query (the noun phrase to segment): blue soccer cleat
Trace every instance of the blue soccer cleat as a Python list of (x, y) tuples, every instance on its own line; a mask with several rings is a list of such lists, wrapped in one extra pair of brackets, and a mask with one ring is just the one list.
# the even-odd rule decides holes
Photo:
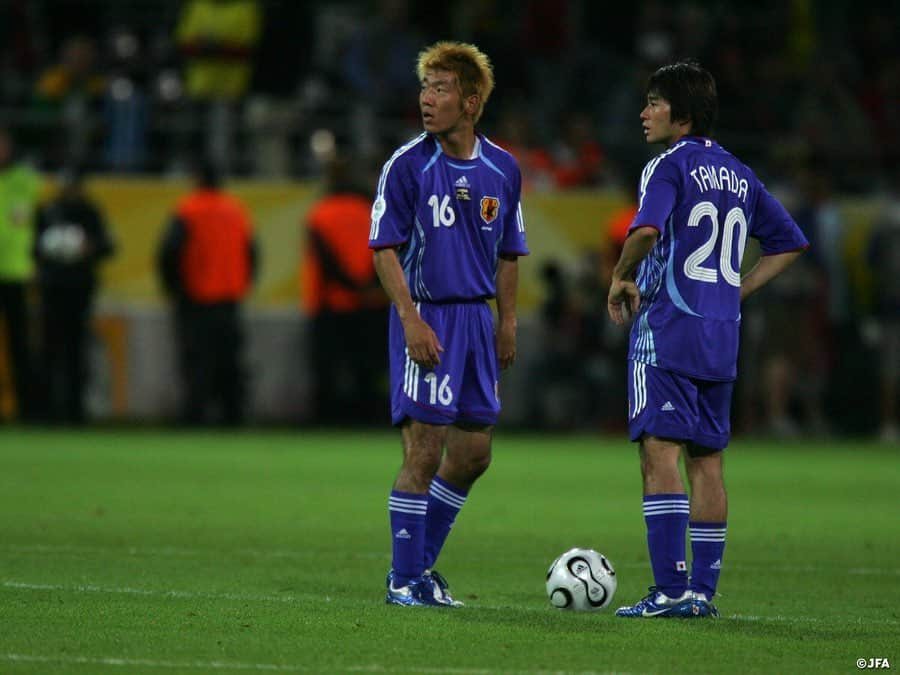
[(387, 588), (385, 602), (389, 604), (411, 606), (449, 606), (447, 602), (443, 600), (443, 594), (439, 596), (439, 592), (435, 583), (431, 576), (424, 575), (410, 579), (407, 585), (399, 587), (395, 586), (395, 576), (394, 571), (390, 570), (386, 579)]
[(659, 591), (657, 587), (649, 587), (649, 594), (633, 606), (621, 607), (615, 611), (616, 616), (630, 618), (692, 618), (717, 617), (718, 613), (716, 609), (703, 594), (698, 594), (688, 590), (678, 597), (672, 598)]
[(449, 585), (445, 578), (440, 573), (435, 570), (425, 570), (424, 577), (430, 577), (433, 583), (435, 591), (435, 598), (443, 604), (452, 607), (463, 607), (464, 603), (453, 599), (449, 590)]
[(708, 617), (715, 618), (719, 618), (719, 613), (716, 607), (709, 601), (704, 593), (693, 592), (691, 604), (691, 616), (686, 618), (703, 618)]

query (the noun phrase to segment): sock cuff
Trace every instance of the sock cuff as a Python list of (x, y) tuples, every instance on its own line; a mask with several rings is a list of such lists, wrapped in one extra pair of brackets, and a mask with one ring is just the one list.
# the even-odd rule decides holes
[(653, 495), (645, 495), (643, 499), (643, 514), (645, 517), (681, 515), (685, 516), (689, 516), (690, 511), (689, 506), (689, 500), (687, 494), (657, 494)]
[(429, 492), (430, 496), (455, 508), (460, 509), (465, 503), (467, 496), (467, 492), (460, 490), (437, 476), (434, 476), (430, 485)]
[(726, 523), (709, 523), (689, 522), (689, 533), (692, 542), (701, 542), (724, 543), (726, 536)]
[(423, 494), (408, 493), (397, 491), (391, 491), (389, 499), (389, 510), (397, 512), (418, 515), (425, 515), (427, 511), (427, 495)]

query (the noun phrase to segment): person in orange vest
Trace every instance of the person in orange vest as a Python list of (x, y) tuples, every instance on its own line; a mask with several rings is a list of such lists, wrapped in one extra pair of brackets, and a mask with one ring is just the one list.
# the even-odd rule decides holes
[(250, 215), (245, 205), (236, 197), (223, 189), (218, 169), (209, 162), (197, 167), (195, 189), (179, 200), (158, 252), (157, 264), (164, 287), (173, 302), (181, 372), (184, 384), (183, 422), (189, 425), (201, 425), (216, 421), (232, 426), (241, 425), (245, 416), (245, 379), (241, 363), (243, 347), (243, 330), (240, 312), (241, 305), (252, 285), (258, 266), (258, 255)]
[(325, 180), (325, 193), (311, 208), (306, 217), (306, 233), (300, 273), (302, 306), (310, 322), (311, 347), (310, 351), (314, 384), (312, 421), (321, 424), (351, 421), (364, 424), (376, 422), (386, 406), (388, 392), (386, 371), (388, 300), (378, 281), (371, 253), (368, 247), (372, 202), (368, 192), (355, 183), (350, 163), (342, 158), (335, 158), (327, 165)]

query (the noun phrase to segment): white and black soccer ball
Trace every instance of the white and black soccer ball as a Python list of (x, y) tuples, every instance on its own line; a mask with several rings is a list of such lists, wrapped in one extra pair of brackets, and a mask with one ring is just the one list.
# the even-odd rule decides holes
[(546, 588), (550, 603), (556, 608), (583, 611), (594, 611), (604, 609), (612, 602), (617, 586), (617, 579), (613, 566), (603, 554), (591, 549), (573, 548), (560, 555), (550, 566), (547, 573)]

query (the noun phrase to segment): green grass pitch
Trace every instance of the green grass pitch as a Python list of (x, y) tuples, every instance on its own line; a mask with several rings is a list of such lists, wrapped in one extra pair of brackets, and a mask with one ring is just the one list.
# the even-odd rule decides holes
[(383, 604), (384, 577), (390, 562), (386, 499), (400, 460), (399, 436), (392, 433), (239, 432), (230, 434), (124, 430), (74, 432), (0, 428), (0, 673), (223, 673), (236, 672), (488, 674), (501, 673), (843, 673), (856, 671), (856, 659), (887, 658), (893, 669), (900, 667), (900, 456), (895, 449), (856, 441), (787, 443), (736, 440), (725, 456), (731, 510), (717, 621), (621, 620), (610, 613), (566, 613), (549, 607), (543, 586), (547, 565), (561, 552), (575, 545), (599, 549), (613, 561), (620, 581), (613, 606), (637, 600), (649, 585), (636, 450), (622, 437), (496, 435), (492, 468), (473, 491), (439, 562), (465, 609), (401, 608)]

